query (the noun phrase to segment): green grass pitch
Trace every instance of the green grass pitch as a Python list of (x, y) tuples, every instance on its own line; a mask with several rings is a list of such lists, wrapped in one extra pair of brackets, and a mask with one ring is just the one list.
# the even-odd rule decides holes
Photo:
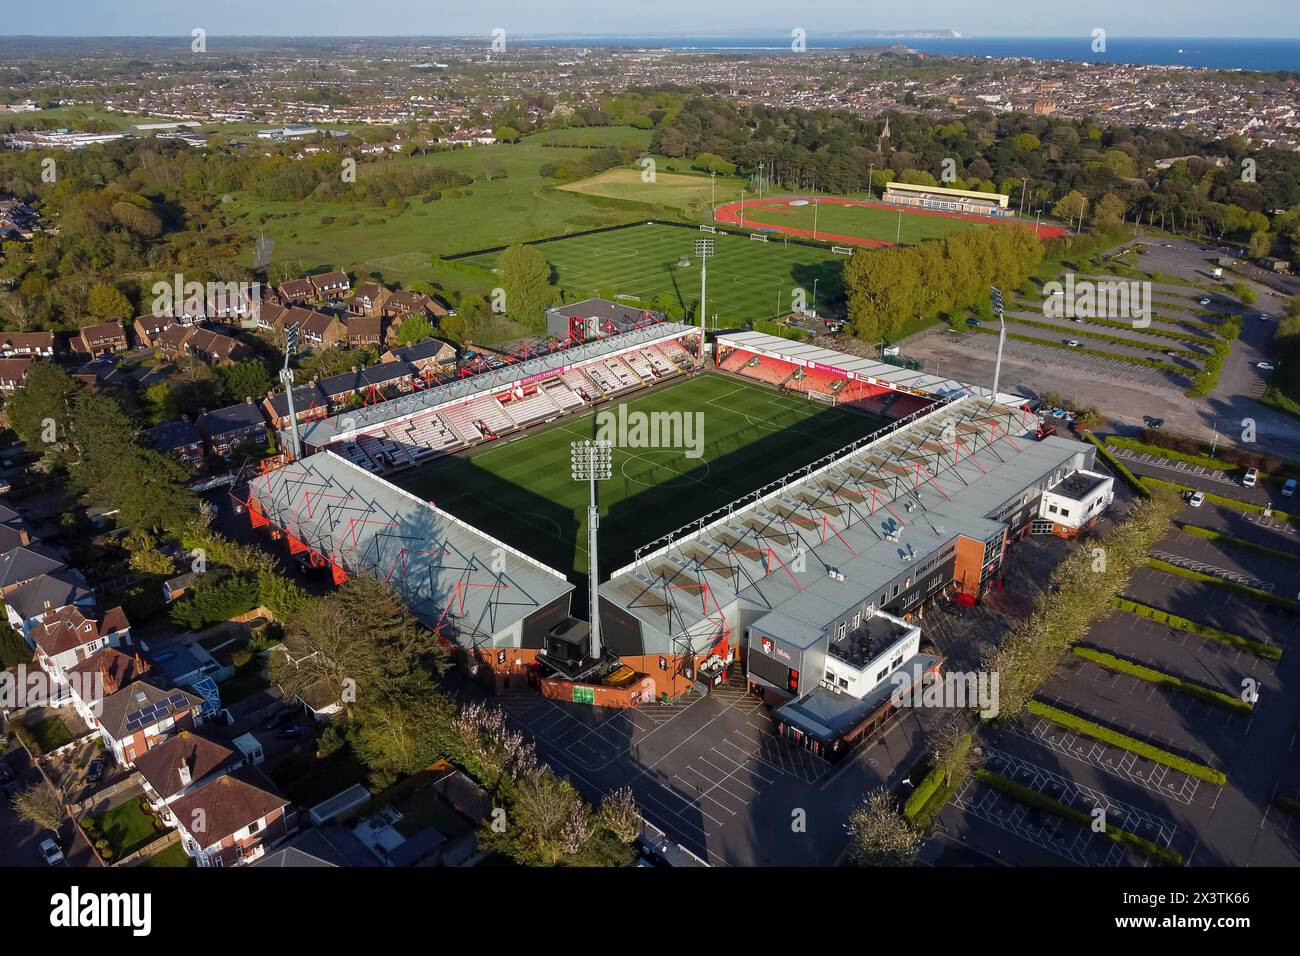
[[(700, 286), (699, 262), (694, 253), (694, 242), (705, 233), (671, 226), (650, 224), (547, 242), (535, 246), (556, 270), (558, 282), (572, 301), (607, 293), (632, 296), (651, 303), (666, 294), (694, 320), (697, 316)], [(806, 306), (812, 307), (814, 292), (818, 309), (823, 315), (843, 313), (842, 267), (847, 258), (825, 250), (794, 244), (775, 236), (765, 243), (744, 237), (719, 234), (715, 238), (715, 256), (708, 262), (707, 311), (719, 327), (735, 327), (746, 321), (774, 318), (791, 310), (793, 290), (803, 288)], [(493, 269), (497, 254), (491, 253), (465, 259), (469, 263)], [(678, 264), (684, 254), (691, 262), (685, 269)]]
[[(726, 504), (881, 427), (883, 420), (717, 374), (704, 374), (628, 400), (628, 412), (702, 412), (703, 456), (687, 459), (682, 449), (614, 448), (613, 478), (598, 485), (602, 577), (633, 559), (635, 549), (677, 529)], [(396, 484), (556, 569), (585, 575), (587, 486), (570, 477), (570, 442), (595, 437), (596, 411), (514, 439), (508, 438), (391, 478)], [(598, 408), (616, 410), (616, 402)]]

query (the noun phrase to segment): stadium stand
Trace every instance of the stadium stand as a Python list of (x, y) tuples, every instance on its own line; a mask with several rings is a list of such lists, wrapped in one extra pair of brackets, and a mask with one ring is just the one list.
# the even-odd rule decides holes
[(561, 410), (559, 406), (551, 400), (546, 390), (539, 388), (532, 393), (521, 398), (516, 398), (504, 406), (508, 415), (517, 423), (522, 426), (553, 417), (559, 414)]

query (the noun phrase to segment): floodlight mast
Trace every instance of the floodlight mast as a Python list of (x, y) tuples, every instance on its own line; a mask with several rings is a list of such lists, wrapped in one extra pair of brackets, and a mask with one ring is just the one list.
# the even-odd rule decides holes
[(610, 479), (612, 472), (612, 444), (608, 442), (586, 440), (571, 442), (571, 462), (573, 479), (579, 481), (586, 480), (589, 484), (589, 503), (587, 519), (588, 561), (588, 595), (590, 631), (590, 653), (593, 659), (599, 660), (603, 653), (600, 631), (598, 587), (599, 581), (597, 543), (599, 519), (596, 494), (596, 481)]
[(993, 384), (992, 401), (998, 401), (1000, 376), (1006, 332), (1004, 316), (1004, 305), (1001, 291), (996, 287), (992, 287), (992, 303), (994, 312), (998, 319), (1000, 325), (997, 354)]
[(302, 456), (301, 442), (294, 403), (293, 389), (294, 375), (293, 371), (290, 367), (290, 360), (298, 345), (299, 331), (299, 323), (294, 323), (286, 329), (286, 343), (284, 364), (279, 377), (285, 388), (290, 427), (293, 456), (295, 460), (300, 460)]
[(714, 239), (707, 237), (698, 237), (695, 241), (695, 252), (701, 263), (700, 333), (699, 352), (697, 359), (697, 367), (703, 367), (704, 361), (706, 326), (706, 296), (707, 258), (714, 255), (715, 249)]

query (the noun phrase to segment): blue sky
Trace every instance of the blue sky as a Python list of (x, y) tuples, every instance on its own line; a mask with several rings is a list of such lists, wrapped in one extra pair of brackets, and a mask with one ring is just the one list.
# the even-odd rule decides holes
[(903, 4), (857, 0), (812, 0), (806, 3), (767, 0), (548, 0), (273, 0), (0, 0), (5, 8), (0, 35), (188, 35), (195, 26), (216, 35), (487, 35), (495, 26), (517, 34), (569, 32), (598, 33), (787, 32), (795, 26), (813, 32), (923, 28), (946, 29), (987, 36), (1023, 35), (1084, 36), (1097, 26), (1116, 36), (1300, 36), (1300, 4), (1290, 0), (1259, 0), (1236, 6), (1217, 0), (1096, 0), (1070, 4), (1028, 0), (911, 0)]

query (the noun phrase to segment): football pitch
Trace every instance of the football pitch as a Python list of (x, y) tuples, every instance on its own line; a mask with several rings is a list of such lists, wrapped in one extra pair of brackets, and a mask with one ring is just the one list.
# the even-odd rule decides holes
[[(602, 577), (634, 559), (634, 550), (883, 426), (881, 419), (716, 374), (704, 374), (626, 401), (627, 413), (679, 412), (698, 417), (701, 457), (686, 457), (687, 448), (614, 447), (612, 478), (598, 483)], [(586, 533), (587, 483), (573, 480), (570, 469), (570, 442), (596, 437), (598, 412), (617, 413), (617, 401), (584, 415), (563, 419), (554, 426), (497, 442), (391, 477), (396, 484), (559, 571), (587, 573)]]
[[(706, 233), (653, 223), (611, 231), (544, 242), (535, 246), (555, 269), (559, 283), (571, 301), (602, 295), (627, 295), (653, 304), (664, 295), (696, 319), (700, 287), (699, 261), (694, 254), (694, 241)], [(712, 326), (734, 327), (746, 321), (772, 318), (790, 311), (795, 288), (803, 289), (806, 306), (816, 305), (822, 314), (840, 315), (843, 310), (842, 268), (846, 257), (821, 249), (789, 243), (779, 236), (762, 243), (745, 237), (716, 234), (714, 255), (708, 262), (707, 308)], [(462, 260), (486, 268), (495, 268), (496, 253), (487, 253)], [(689, 267), (679, 265), (681, 256), (689, 257)]]

